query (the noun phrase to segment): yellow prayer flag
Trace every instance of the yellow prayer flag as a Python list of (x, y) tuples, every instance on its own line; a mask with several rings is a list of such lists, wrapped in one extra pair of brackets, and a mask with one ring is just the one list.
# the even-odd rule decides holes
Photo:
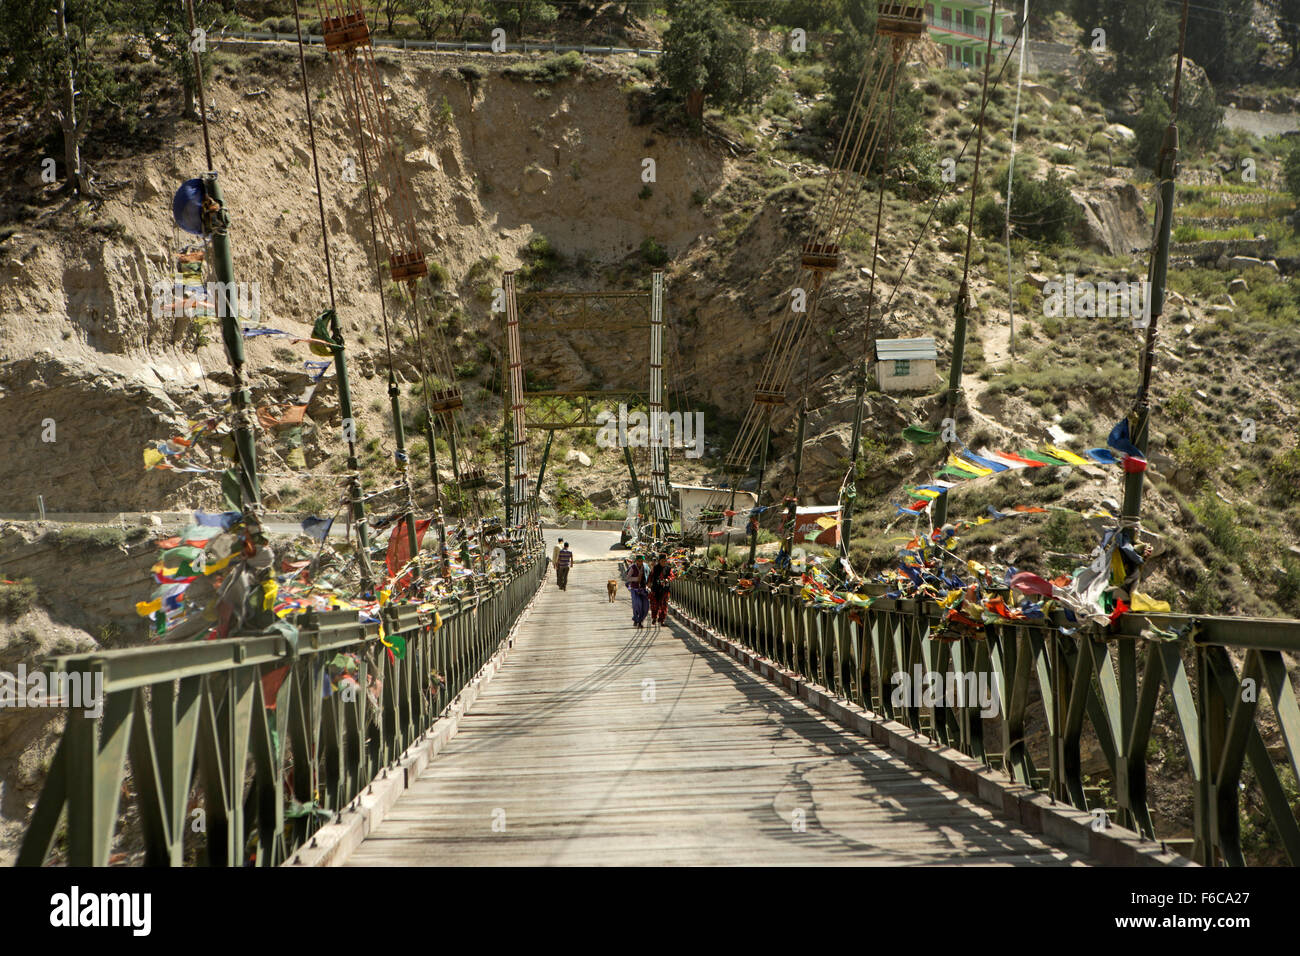
[(974, 463), (962, 459), (955, 455), (950, 454), (947, 463), (949, 466), (975, 473), (978, 476), (986, 476), (993, 473), (992, 469), (984, 468)]
[(138, 615), (142, 617), (148, 617), (154, 613), (161, 609), (161, 599), (155, 599), (148, 602), (137, 602), (135, 606)]
[(144, 466), (146, 470), (153, 469), (157, 464), (163, 460), (165, 456), (154, 448), (148, 447), (143, 450), (143, 456)]
[(1159, 613), (1168, 613), (1172, 610), (1169, 602), (1155, 599), (1135, 589), (1131, 593), (1130, 605), (1132, 610), (1136, 612)]
[(1111, 579), (1110, 584), (1113, 586), (1119, 586), (1123, 584), (1126, 578), (1126, 574), (1122, 558), (1117, 548), (1111, 555)]
[(1086, 465), (1091, 463), (1088, 460), (1072, 452), (1053, 445), (1045, 445), (1044, 452), (1049, 455), (1067, 462), (1072, 465)]
[(221, 559), (205, 566), (203, 573), (206, 575), (210, 575), (226, 568), (236, 555), (232, 553)]

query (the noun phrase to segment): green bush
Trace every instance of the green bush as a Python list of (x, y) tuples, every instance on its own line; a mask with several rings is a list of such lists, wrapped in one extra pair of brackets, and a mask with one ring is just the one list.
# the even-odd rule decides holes
[(72, 526), (62, 529), (54, 529), (46, 533), (43, 539), (62, 551), (75, 550), (100, 550), (122, 546), (126, 540), (126, 533), (119, 527), (91, 527)]
[(1288, 503), (1300, 501), (1300, 446), (1274, 457), (1268, 464), (1268, 473), (1270, 484), (1280, 497)]
[(661, 267), (669, 261), (670, 257), (666, 249), (651, 237), (646, 237), (641, 244), (640, 253), (644, 261), (649, 265), (655, 267)]
[(524, 264), (520, 271), (521, 278), (527, 282), (538, 283), (546, 280), (563, 266), (563, 257), (543, 234), (536, 233), (521, 251), (520, 256)]
[[(1065, 242), (1082, 221), (1083, 213), (1072, 197), (1068, 187), (1054, 168), (1043, 178), (1035, 178), (1035, 164), (1026, 157), (1017, 164), (1011, 202), (1011, 220), (1013, 236), (1054, 244)], [(984, 235), (991, 238), (1001, 238), (1005, 228), (1005, 205), (989, 196), (977, 205), (977, 226)], [(1002, 197), (1006, 196), (1010, 167), (1003, 165), (995, 178), (995, 187)]]
[(506, 68), (501, 72), (509, 78), (533, 82), (553, 83), (582, 72), (585, 62), (581, 54), (575, 50), (562, 54), (548, 57), (536, 63), (518, 64)]
[(14, 582), (0, 581), (0, 618), (13, 620), (19, 617), (33, 607), (38, 594), (36, 587), (30, 579), (23, 579)]

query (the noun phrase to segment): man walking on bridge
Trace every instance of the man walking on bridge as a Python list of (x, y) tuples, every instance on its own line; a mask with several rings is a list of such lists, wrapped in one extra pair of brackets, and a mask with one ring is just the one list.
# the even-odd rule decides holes
[(624, 581), (629, 590), (631, 597), (634, 627), (641, 628), (649, 609), (648, 572), (642, 560), (641, 555), (637, 554), (632, 559), (624, 575)]
[(567, 580), (570, 569), (573, 563), (573, 555), (566, 542), (560, 541), (561, 549), (556, 560), (557, 576), (557, 584), (560, 590), (567, 590)]

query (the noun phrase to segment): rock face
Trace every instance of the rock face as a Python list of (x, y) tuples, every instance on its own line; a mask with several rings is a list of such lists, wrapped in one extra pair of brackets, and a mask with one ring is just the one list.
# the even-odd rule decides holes
[(1151, 223), (1138, 191), (1133, 184), (1118, 178), (1106, 179), (1096, 190), (1074, 191), (1074, 197), (1084, 214), (1080, 237), (1087, 243), (1111, 255), (1127, 255), (1149, 248)]
[[(12, 619), (0, 618), (0, 670), (14, 675), (22, 665), (30, 672), (48, 655), (92, 652), (97, 648), (119, 646), (139, 637), (140, 619), (134, 609), (158, 552), (152, 535), (136, 536), (133, 544), (92, 546), (57, 536), (36, 523), (5, 523), (0, 530), (0, 578), (29, 578), (38, 590), (34, 606)], [(46, 767), (63, 730), (63, 712), (55, 708), (0, 709), (0, 866), (12, 865), (31, 809), (45, 781)]]
[(166, 438), (184, 423), (185, 415), (169, 390), (181, 398), (187, 390), (183, 372), (173, 367), (164, 371), (152, 364), (140, 364), (134, 372), (101, 367), (44, 352), (26, 359), (0, 365), (0, 416), (16, 440), (5, 444), (11, 451), (0, 466), (0, 512), (36, 512), (38, 495), (42, 495), (48, 512), (147, 510), (196, 492), (205, 485), (204, 476), (143, 471), (142, 450), (148, 442)]

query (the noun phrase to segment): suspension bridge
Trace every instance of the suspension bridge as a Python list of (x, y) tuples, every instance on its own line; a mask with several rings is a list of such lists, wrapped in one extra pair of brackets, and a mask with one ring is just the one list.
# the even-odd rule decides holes
[[(239, 315), (220, 315), (233, 383), (228, 408), (155, 456), (154, 464), (173, 468), (205, 434), (225, 436), (234, 465), (221, 473), (227, 508), (168, 541), (154, 574), (161, 590), (139, 608), (164, 640), (151, 646), (56, 658), (50, 674), (94, 674), (104, 692), (96, 710), (72, 708), (20, 852), (20, 864), (269, 866), (435, 864), (537, 864), (1244, 865), (1240, 791), (1249, 771), (1289, 862), (1300, 863), (1300, 832), (1287, 782), (1300, 778), (1300, 713), (1288, 657), (1300, 652), (1300, 621), (1176, 614), (1142, 604), (1136, 584), (1145, 553), (1139, 524), (1156, 324), (1163, 306), (1177, 151), (1177, 86), (1162, 158), (1152, 312), (1137, 403), (1110, 444), (1124, 453), (1124, 505), (1081, 583), (952, 571), (946, 482), (926, 486), (912, 515), (932, 518), (892, 575), (867, 580), (847, 562), (866, 377), (865, 351), (859, 365), (850, 470), (840, 491), (844, 548), (835, 572), (790, 564), (810, 382), (806, 366), (796, 429), (794, 482), (783, 508), (781, 560), (763, 574), (755, 558), (758, 521), (750, 521), (750, 559), (739, 571), (708, 564), (682, 537), (669, 486), (669, 455), (651, 428), (648, 494), (642, 495), (630, 450), (623, 449), (653, 548), (673, 551), (672, 617), (660, 627), (633, 628), (618, 568), (591, 539), (566, 592), (547, 586), (548, 557), (537, 511), (549, 440), (535, 480), (529, 473), (527, 430), (590, 426), (590, 402), (560, 416), (559, 395), (525, 388), (522, 316), (512, 272), (503, 275), (502, 517), (493, 515), (486, 469), (470, 456), (450, 350), (437, 320), (417, 203), (393, 148), (392, 124), (359, 0), (317, 0), (324, 46), (365, 177), (366, 214), (388, 360), (396, 483), (385, 491), (391, 520), (373, 524), (362, 487), (303, 40), (297, 40), (330, 301), (308, 339), (337, 374), (348, 470), (339, 499), (357, 539), (323, 587), (316, 577), (332, 524), (311, 518), (322, 549), (313, 560), (275, 567), (258, 486), (258, 424), (246, 383)], [(732, 523), (736, 491), (757, 457), (760, 500), (772, 415), (797, 377), (822, 290), (840, 263), (840, 243), (866, 198), (862, 185), (880, 160), (866, 341), (877, 310), (875, 276), (896, 95), (910, 46), (925, 29), (921, 6), (880, 2), (876, 40), (799, 259), (790, 317), (778, 329), (704, 524)], [(205, 241), (192, 257), (232, 284), (231, 220), (213, 164), (200, 80), (207, 172), (177, 193), (176, 222)], [(400, 311), (416, 345), (431, 500), (425, 520), (416, 508), (390, 339)], [(1160, 707), (1177, 735), (1194, 812), (1190, 826), (1172, 825), (1153, 809), (1146, 767)], [(665, 410), (664, 277), (658, 272), (632, 307), (645, 310), (651, 416)], [(945, 436), (949, 478), (1074, 462), (1067, 450), (1036, 458), (973, 451)], [(957, 416), (971, 259), (969, 225), (944, 417)], [(993, 56), (985, 55), (969, 223), (973, 220)], [(914, 671), (981, 692), (898, 694)], [(539, 297), (552, 321), (573, 323), (591, 301)], [(439, 473), (439, 440), (450, 452), (451, 482)], [(191, 598), (216, 573), (206, 609)], [(387, 529), (388, 549), (372, 547), (369, 534)], [(224, 556), (205, 552), (218, 539), (231, 545)]]

